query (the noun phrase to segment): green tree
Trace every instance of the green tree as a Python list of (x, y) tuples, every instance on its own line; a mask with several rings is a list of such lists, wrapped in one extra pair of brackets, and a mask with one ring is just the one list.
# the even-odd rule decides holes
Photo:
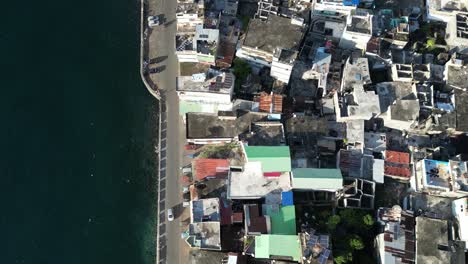
[(427, 38), (426, 44), (426, 48), (430, 51), (434, 49), (436, 44), (436, 40), (433, 38), (429, 38), (428, 40)]
[(234, 61), (234, 65), (233, 70), (234, 68), (234, 73), (238, 79), (245, 79), (251, 71), (251, 67), (250, 66), (247, 62), (239, 58), (236, 58)]
[(349, 246), (354, 250), (360, 250), (364, 249), (365, 246), (362, 240), (359, 236), (355, 235), (349, 241)]
[(362, 226), (362, 221), (360, 215), (358, 211), (353, 209), (342, 209), (344, 210), (340, 210), (339, 214), (341, 218), (347, 227), (351, 228), (355, 228), (357, 229)]
[(234, 60), (233, 67), (233, 72), (236, 78), (235, 84), (236, 90), (240, 89), (241, 85), (246, 79), (249, 74), (250, 74), (252, 69), (248, 63), (241, 59), (237, 58)]
[(337, 225), (340, 223), (341, 219), (342, 218), (338, 215), (333, 215), (329, 217), (327, 223), (327, 227), (329, 231), (333, 231), (335, 230)]
[(339, 255), (335, 256), (334, 257), (334, 262), (337, 264), (342, 264), (350, 262), (353, 260), (353, 257), (351, 252), (346, 252)]
[(374, 225), (374, 221), (372, 216), (369, 214), (365, 214), (367, 215), (363, 216), (363, 223), (368, 227), (370, 227)]
[(347, 263), (347, 260), (345, 256), (341, 255), (339, 256), (338, 256), (334, 258), (334, 262), (337, 264), (342, 264)]

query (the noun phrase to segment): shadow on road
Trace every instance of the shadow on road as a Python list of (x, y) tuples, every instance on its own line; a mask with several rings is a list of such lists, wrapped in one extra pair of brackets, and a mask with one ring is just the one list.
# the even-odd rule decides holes
[(151, 64), (154, 64), (159, 63), (167, 59), (169, 57), (167, 56), (158, 56), (160, 57), (153, 58), (149, 60), (150, 65)]
[(167, 27), (173, 24), (176, 20), (174, 18), (173, 20), (169, 21), (164, 24), (165, 27)]

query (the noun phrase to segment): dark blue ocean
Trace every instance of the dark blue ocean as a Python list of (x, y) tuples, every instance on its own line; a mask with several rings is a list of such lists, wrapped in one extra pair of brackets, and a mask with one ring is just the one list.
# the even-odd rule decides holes
[(0, 263), (56, 264), (113, 263), (152, 263), (155, 255), (155, 205), (156, 157), (154, 147), (157, 131), (157, 101), (148, 94), (139, 77), (139, 2), (135, 0), (99, 1), (28, 1), (2, 1), (0, 12), (0, 121), (0, 206)]

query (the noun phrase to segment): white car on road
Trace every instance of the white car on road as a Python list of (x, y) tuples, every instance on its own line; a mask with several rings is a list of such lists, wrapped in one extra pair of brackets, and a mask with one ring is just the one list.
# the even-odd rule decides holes
[(161, 24), (158, 16), (149, 16), (148, 19), (148, 25), (151, 27), (157, 26)]
[(167, 215), (168, 221), (173, 221), (174, 219), (173, 211), (171, 207), (170, 209), (167, 210)]

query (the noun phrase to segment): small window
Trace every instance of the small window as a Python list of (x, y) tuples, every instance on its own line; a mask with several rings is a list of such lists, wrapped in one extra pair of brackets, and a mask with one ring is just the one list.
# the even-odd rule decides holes
[(208, 35), (206, 34), (201, 34), (200, 33), (199, 38), (208, 38)]

